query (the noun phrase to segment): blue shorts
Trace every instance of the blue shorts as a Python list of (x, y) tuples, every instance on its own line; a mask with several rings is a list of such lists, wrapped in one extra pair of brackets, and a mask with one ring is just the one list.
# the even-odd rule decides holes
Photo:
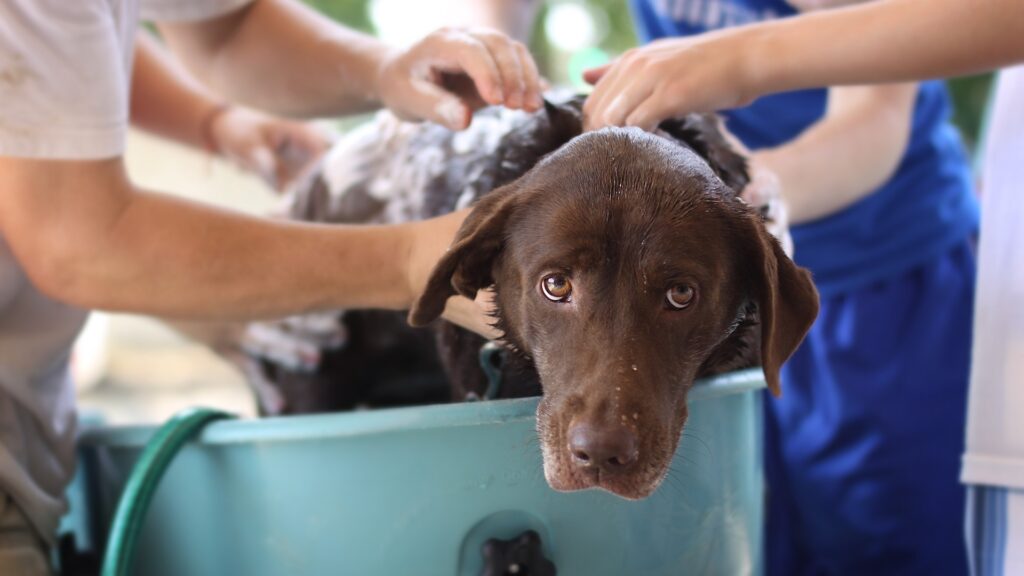
[(968, 572), (964, 532), (965, 491), (958, 479), (964, 439), (976, 259), (972, 242), (966, 240), (941, 257), (901, 275), (857, 291), (823, 299), (820, 316), (802, 346), (782, 370), (782, 397), (765, 401), (767, 502), (766, 561), (768, 576), (842, 575), (959, 576)]

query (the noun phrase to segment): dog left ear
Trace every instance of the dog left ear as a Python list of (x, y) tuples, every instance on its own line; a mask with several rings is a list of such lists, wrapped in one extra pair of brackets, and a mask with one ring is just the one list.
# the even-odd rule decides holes
[(566, 142), (572, 138), (581, 134), (583, 130), (582, 107), (584, 99), (580, 96), (567, 102), (556, 104), (545, 98), (543, 102), (545, 111), (552, 133), (552, 139), (562, 142)]
[(682, 118), (666, 120), (659, 125), (659, 129), (690, 148), (707, 161), (710, 167), (720, 179), (738, 195), (749, 182), (746, 158), (729, 143), (724, 134), (720, 117), (715, 114), (690, 114)]
[(519, 204), (518, 180), (491, 192), (479, 200), (464, 221), (448, 251), (435, 266), (428, 280), (424, 291), (414, 303), (408, 319), (411, 326), (423, 326), (440, 317), (449, 298), (457, 294), (471, 299), (475, 298), (478, 291), (493, 284), (492, 265), (504, 245), (506, 224), (515, 207)]
[(746, 223), (753, 228), (753, 262), (759, 263), (759, 269), (754, 272), (755, 298), (757, 302), (761, 333), (761, 358), (765, 379), (773, 395), (780, 396), (780, 370), (783, 363), (791, 357), (806, 335), (817, 316), (819, 307), (819, 297), (809, 272), (797, 266), (784, 252), (777, 240), (766, 231), (762, 223), (751, 213)]

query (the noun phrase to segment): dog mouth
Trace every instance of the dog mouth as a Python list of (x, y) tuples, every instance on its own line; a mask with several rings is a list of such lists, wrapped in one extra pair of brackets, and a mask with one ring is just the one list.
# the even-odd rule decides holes
[[(548, 481), (552, 488), (561, 492), (570, 492), (594, 489), (598, 489), (606, 491), (628, 500), (640, 500), (646, 498), (655, 492), (660, 485), (663, 474), (659, 474), (652, 480), (645, 481), (620, 475), (603, 473), (599, 468), (572, 474), (565, 478), (548, 476)], [(545, 465), (546, 474), (548, 469)]]
[(639, 442), (634, 455), (625, 459), (584, 457), (575, 453), (567, 426), (555, 418), (550, 418), (539, 407), (537, 423), (546, 481), (552, 489), (562, 492), (569, 492), (593, 489), (603, 490), (628, 500), (638, 500), (646, 498), (656, 491), (668, 473), (679, 435), (672, 436), (668, 427), (657, 427), (637, 436), (646, 439)]

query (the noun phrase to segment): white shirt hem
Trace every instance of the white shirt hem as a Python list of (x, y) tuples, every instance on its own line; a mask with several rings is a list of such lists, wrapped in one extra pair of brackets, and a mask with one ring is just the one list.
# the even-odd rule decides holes
[(251, 2), (253, 0), (221, 0), (212, 3), (207, 0), (199, 0), (187, 1), (183, 0), (161, 1), (150, 0), (141, 2), (140, 19), (146, 21), (166, 22), (185, 21), (199, 21), (217, 17), (235, 10)]
[(977, 454), (965, 454), (962, 459), (961, 482), (968, 484), (984, 485), (1004, 487), (1014, 489), (1024, 489), (1024, 458), (1018, 458)]
[(122, 127), (116, 130), (96, 131), (34, 131), (31, 137), (20, 138), (14, 135), (0, 133), (0, 156), (44, 159), (93, 160), (111, 158), (123, 155), (125, 147), (125, 129)]

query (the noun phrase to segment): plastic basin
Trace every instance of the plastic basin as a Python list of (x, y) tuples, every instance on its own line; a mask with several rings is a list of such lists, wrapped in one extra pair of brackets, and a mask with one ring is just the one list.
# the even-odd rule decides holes
[[(135, 572), (146, 576), (475, 575), (483, 569), (482, 544), (489, 538), (510, 539), (531, 528), (540, 535), (544, 552), (561, 575), (620, 576), (687, 574), (743, 575), (760, 573), (763, 502), (760, 431), (762, 375), (757, 369), (700, 381), (690, 394), (690, 416), (668, 478), (652, 497), (630, 502), (600, 490), (561, 494), (550, 489), (544, 480), (534, 418), (537, 399), (486, 402), (214, 423), (177, 457), (158, 490), (143, 531)], [(82, 495), (73, 498), (72, 525), (93, 527), (85, 538), (100, 546), (123, 484), (153, 428), (145, 427), (102, 427), (86, 431), (80, 440)]]

